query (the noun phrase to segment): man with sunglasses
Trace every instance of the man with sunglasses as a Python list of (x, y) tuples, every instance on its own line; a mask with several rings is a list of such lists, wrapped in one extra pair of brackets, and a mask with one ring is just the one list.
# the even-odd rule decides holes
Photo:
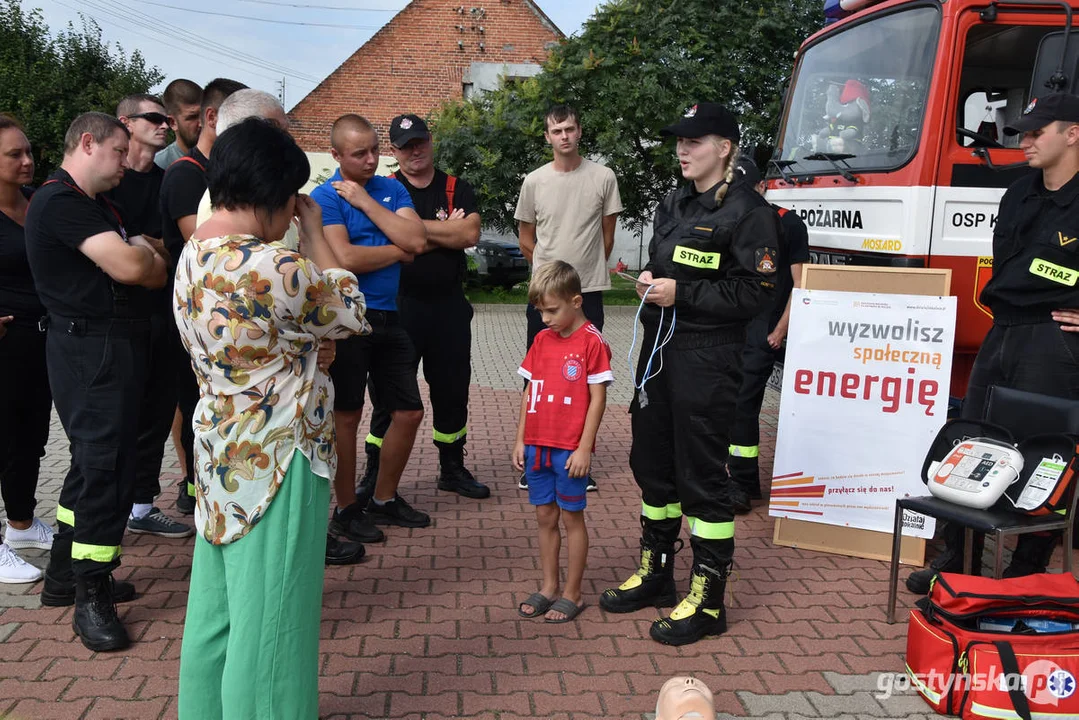
[[(161, 491), (159, 479), (166, 440), (170, 432), (177, 402), (175, 376), (170, 367), (170, 330), (173, 320), (166, 292), (162, 289), (145, 293), (150, 324), (149, 369), (140, 407), (139, 434), (136, 450), (134, 502), (127, 525), (128, 532), (172, 538), (188, 537), (194, 533), (193, 527), (172, 519), (154, 506), (154, 499)], [(107, 194), (117, 207), (129, 235), (141, 235), (149, 241), (170, 267), (171, 263), (162, 241), (162, 221), (160, 209), (160, 190), (165, 171), (154, 163), (155, 154), (167, 143), (168, 116), (160, 99), (153, 95), (133, 94), (122, 99), (117, 108), (117, 116), (130, 133), (127, 166), (119, 185)]]

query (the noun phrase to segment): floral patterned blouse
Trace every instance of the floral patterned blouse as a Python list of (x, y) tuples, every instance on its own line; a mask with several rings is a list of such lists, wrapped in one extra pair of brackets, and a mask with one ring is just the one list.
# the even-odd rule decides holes
[(338, 338), (371, 332), (365, 318), (365, 300), (352, 273), (338, 269), (320, 271), (312, 262), (280, 243), (268, 243), (246, 234), (187, 242), (177, 263), (174, 314), (183, 343), (191, 357), (201, 394), (194, 416), (195, 447), (196, 523), (206, 541), (220, 546), (241, 539), (263, 517), (280, 486), (296, 449), (309, 459), (314, 475), (332, 479), (336, 465), (332, 383), (315, 364), (320, 338)]

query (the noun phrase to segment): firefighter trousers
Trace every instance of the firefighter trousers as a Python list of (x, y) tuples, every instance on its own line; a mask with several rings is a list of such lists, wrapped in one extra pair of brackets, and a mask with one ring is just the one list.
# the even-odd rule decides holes
[[(399, 317), (415, 348), (413, 366), (417, 370), (422, 359), (424, 379), (428, 385), (433, 417), (433, 438), (436, 443), (451, 444), (463, 439), (467, 433), (469, 389), (471, 378), (471, 323), (474, 310), (462, 292), (447, 297), (423, 298), (398, 296)], [(370, 431), (366, 443), (380, 447), (390, 423), (390, 413), (381, 408), (374, 385), (369, 382), (368, 390), (373, 408)]]
[(147, 367), (149, 324), (147, 320), (116, 319), (96, 320), (50, 316), (47, 344), (47, 361), (50, 384), (57, 412), (70, 442), (71, 464), (63, 484), (57, 508), (58, 531), (50, 558), (50, 571), (61, 576), (70, 568), (78, 578), (106, 575), (119, 564), (120, 546), (133, 498), (139, 413)]
[[(733, 553), (734, 516), (729, 497), (730, 482), (725, 465), (737, 394), (741, 383), (741, 354), (744, 338), (724, 333), (677, 334), (662, 351), (662, 370), (635, 393), (631, 406), (632, 445), (630, 455), (630, 466), (642, 494), (642, 514), (647, 524), (687, 517), (696, 561), (704, 560), (717, 568), (729, 562)], [(635, 378), (639, 387), (655, 337), (654, 331), (646, 332)], [(680, 526), (666, 521), (663, 525), (674, 529)], [(653, 362), (653, 373), (659, 365), (659, 356)]]

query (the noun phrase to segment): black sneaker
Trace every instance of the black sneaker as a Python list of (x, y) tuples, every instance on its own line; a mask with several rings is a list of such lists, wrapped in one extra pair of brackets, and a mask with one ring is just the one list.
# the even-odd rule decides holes
[(377, 504), (375, 500), (371, 500), (367, 507), (366, 512), (374, 523), (382, 525), (394, 525), (404, 527), (420, 528), (429, 526), (431, 521), (430, 516), (413, 508), (398, 494), (393, 499), (381, 505)]
[(345, 508), (336, 508), (329, 525), (330, 533), (341, 536), (353, 541), (363, 543), (378, 543), (384, 541), (385, 537), (384, 533), (372, 524), (369, 514), (363, 510), (359, 503), (355, 503)]
[(186, 482), (181, 482), (180, 487), (179, 494), (177, 499), (176, 506), (177, 511), (184, 515), (193, 515), (195, 511), (196, 500), (195, 496), (188, 493), (188, 486)]
[(361, 561), (365, 555), (365, 548), (361, 543), (355, 542), (341, 541), (327, 533), (327, 545), (325, 559), (325, 565), (344, 565), (355, 564)]
[(523, 490), (527, 490), (529, 486), (527, 477), (526, 473), (522, 473), (519, 479), (518, 484), (518, 488)]
[(598, 487), (593, 477), (590, 474), (587, 479), (586, 488), (586, 492), (598, 492)]

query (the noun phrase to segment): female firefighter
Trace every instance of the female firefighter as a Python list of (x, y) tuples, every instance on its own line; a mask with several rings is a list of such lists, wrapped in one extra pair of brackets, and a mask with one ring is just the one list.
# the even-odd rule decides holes
[(683, 515), (688, 518), (693, 559), (689, 593), (667, 618), (653, 622), (651, 637), (664, 644), (683, 645), (727, 630), (723, 596), (734, 553), (734, 517), (730, 500), (731, 483), (725, 467), (731, 425), (741, 378), (740, 362), (748, 322), (772, 302), (781, 227), (777, 212), (748, 184), (735, 180), (740, 132), (736, 118), (720, 104), (702, 102), (689, 109), (681, 120), (661, 130), (663, 135), (677, 137), (677, 155), (686, 185), (670, 193), (657, 208), (647, 264), (638, 279), (637, 291), (643, 300), (639, 315), (645, 336), (635, 379), (630, 466), (642, 493), (640, 567), (626, 582), (603, 593), (600, 605), (609, 612), (631, 612), (647, 606), (672, 606), (676, 599), (673, 560)]

